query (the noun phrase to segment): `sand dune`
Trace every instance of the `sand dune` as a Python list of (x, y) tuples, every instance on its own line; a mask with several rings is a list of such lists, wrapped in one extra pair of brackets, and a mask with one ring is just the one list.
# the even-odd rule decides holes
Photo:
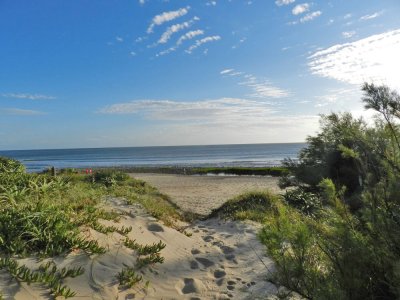
[[(84, 266), (85, 274), (72, 279), (66, 279), (64, 283), (77, 292), (76, 299), (255, 299), (259, 297), (263, 299), (268, 295), (277, 294), (277, 287), (266, 280), (273, 267), (273, 263), (265, 254), (264, 248), (257, 239), (256, 234), (259, 225), (253, 223), (229, 222), (213, 219), (198, 222), (193, 225), (187, 225), (186, 231), (193, 234), (188, 236), (174, 229), (165, 226), (149, 215), (138, 205), (127, 205), (123, 199), (109, 198), (106, 205), (125, 214), (115, 226), (131, 226), (135, 228), (127, 235), (143, 245), (163, 241), (167, 246), (160, 252), (166, 261), (143, 270), (142, 275), (149, 283), (147, 289), (143, 283), (126, 290), (119, 289), (116, 275), (125, 266), (135, 266), (137, 256), (134, 251), (125, 247), (122, 242), (124, 237), (116, 233), (105, 235), (92, 230), (82, 231), (108, 248), (107, 254), (89, 256), (79, 251), (54, 260), (59, 267)], [(1, 272), (0, 287), (6, 299), (49, 299), (48, 291), (36, 285), (18, 284), (7, 275)], [(21, 262), (33, 267), (43, 263), (24, 258)]]

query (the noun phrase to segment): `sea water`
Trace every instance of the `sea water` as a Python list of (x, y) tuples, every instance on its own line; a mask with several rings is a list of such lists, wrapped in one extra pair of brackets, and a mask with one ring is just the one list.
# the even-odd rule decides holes
[(187, 166), (239, 166), (250, 167), (273, 166), (280, 165), (284, 158), (290, 158), (295, 159), (302, 148), (307, 145), (304, 143), (282, 143), (278, 144), (250, 144), (228, 145), (184, 146), (142, 147), (96, 148), (68, 149), (26, 150), (18, 150), (0, 151), (0, 156), (4, 156), (16, 159), (22, 162), (26, 167), (29, 172), (35, 172), (43, 170), (53, 166), (57, 168), (75, 168), (118, 167), (128, 167)]

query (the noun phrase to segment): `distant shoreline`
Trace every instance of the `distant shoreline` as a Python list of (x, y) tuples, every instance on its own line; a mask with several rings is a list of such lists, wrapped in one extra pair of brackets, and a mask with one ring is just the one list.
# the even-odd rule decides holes
[[(223, 175), (228, 176), (232, 175), (241, 176), (267, 176), (278, 177), (287, 174), (288, 170), (284, 167), (280, 166), (264, 167), (194, 167), (190, 166), (186, 167), (180, 166), (167, 167), (161, 166), (155, 167), (147, 166), (145, 167), (109, 167), (89, 168), (94, 172), (101, 170), (119, 171), (127, 173), (158, 174), (183, 175), (216, 175), (214, 176)], [(56, 171), (63, 173), (74, 172), (86, 172), (87, 168), (65, 168)]]

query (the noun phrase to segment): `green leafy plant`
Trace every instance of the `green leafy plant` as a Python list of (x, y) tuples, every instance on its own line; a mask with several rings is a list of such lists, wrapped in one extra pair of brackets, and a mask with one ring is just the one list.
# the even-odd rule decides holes
[(136, 274), (135, 270), (133, 268), (129, 267), (125, 267), (117, 274), (117, 278), (119, 281), (119, 285), (122, 287), (126, 287), (130, 288), (134, 286), (143, 280), (143, 277), (140, 275)]

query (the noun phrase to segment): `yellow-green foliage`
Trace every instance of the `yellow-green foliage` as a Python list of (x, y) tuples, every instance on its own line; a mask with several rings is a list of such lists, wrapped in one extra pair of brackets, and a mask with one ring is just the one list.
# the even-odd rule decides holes
[(263, 221), (265, 217), (265, 213), (270, 211), (274, 209), (278, 200), (279, 202), (279, 196), (273, 194), (267, 190), (265, 191), (258, 191), (248, 192), (238, 196), (230, 200), (223, 204), (220, 208), (213, 210), (210, 216), (219, 216), (225, 218), (229, 218), (241, 220), (248, 219), (256, 221)]

